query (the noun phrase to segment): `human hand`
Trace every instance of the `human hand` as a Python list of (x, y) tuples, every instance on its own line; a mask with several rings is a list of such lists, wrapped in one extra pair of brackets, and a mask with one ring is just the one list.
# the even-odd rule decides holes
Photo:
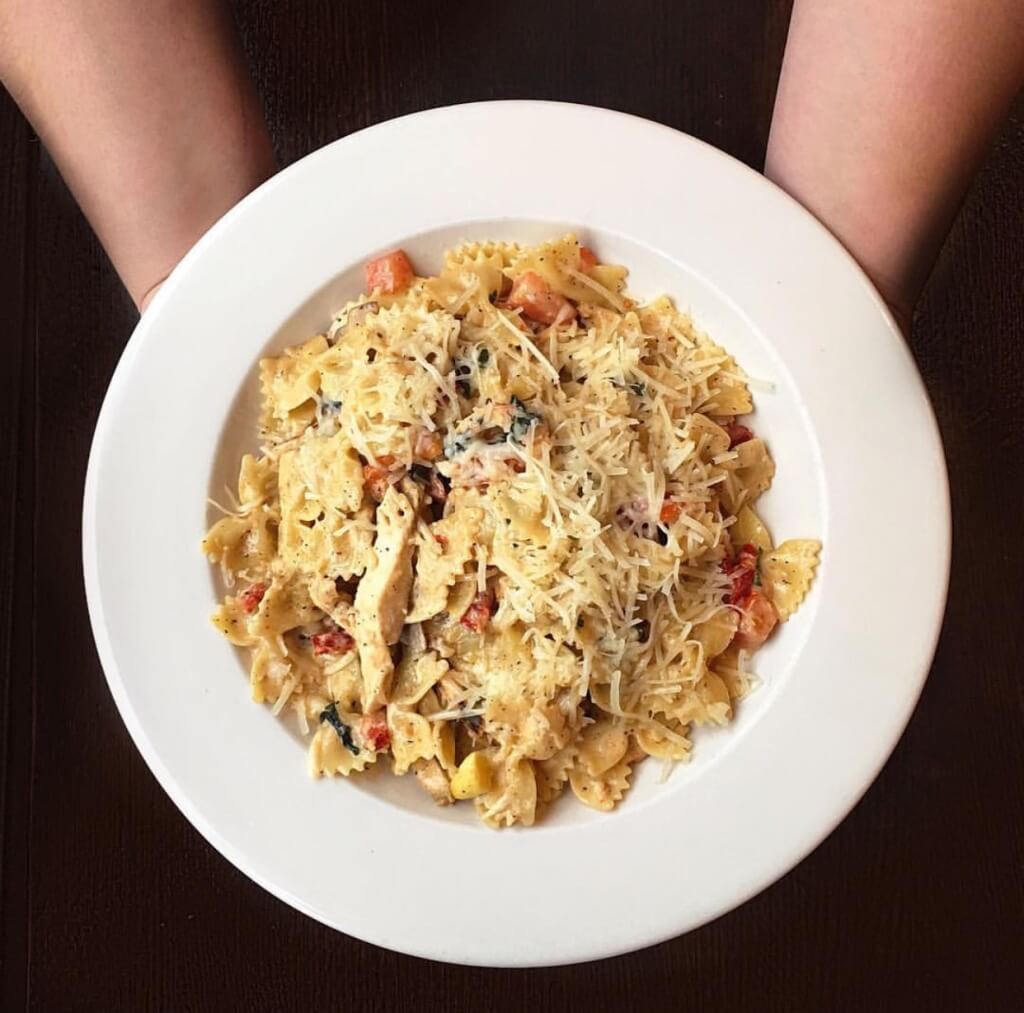
[(10, 0), (0, 3), (0, 75), (50, 151), (140, 311), (150, 303), (163, 280), (197, 239), (241, 198), (275, 171), (273, 154), (261, 110), (238, 46), (230, 11), (223, 0), (107, 0), (99, 5), (83, 0)]
[(796, 0), (771, 128), (765, 172), (820, 219), (858, 260), (878, 289), (905, 334), (910, 332), (913, 308), (968, 184), (994, 133), (1024, 81), (1024, 2), (1015, 0), (839, 0)]

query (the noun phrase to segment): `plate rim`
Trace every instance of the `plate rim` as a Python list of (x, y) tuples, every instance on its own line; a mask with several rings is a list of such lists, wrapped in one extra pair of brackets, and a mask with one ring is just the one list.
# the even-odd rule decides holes
[[(285, 168), (234, 206), (199, 239), (170, 275), (139, 322), (118, 361), (97, 420), (85, 481), (82, 520), (83, 572), (91, 626), (104, 674), (121, 716), (137, 749), (165, 792), (191, 824), (229, 862), (272, 895), (327, 926), (390, 949), (430, 959), (481, 966), (554, 966), (613, 956), (657, 944), (718, 918), (780, 880), (832, 833), (872, 785), (901, 738), (923, 690), (941, 634), (950, 578), (952, 531), (948, 476), (940, 432), (931, 401), (906, 341), (884, 301), (858, 263), (827, 228), (795, 200), (754, 169), (704, 141), (662, 123), (623, 112), (572, 103), (528, 100), (502, 100), (440, 106), (381, 121), (315, 150)], [(146, 347), (147, 336), (155, 333), (152, 323), (173, 300), (181, 282), (212, 244), (255, 204), (293, 178), (314, 160), (366, 134), (399, 129), (404, 122), (435, 116), (463, 116), (476, 109), (497, 107), (524, 112), (541, 108), (571, 117), (583, 110), (604, 117), (626, 120), (673, 136), (674, 141), (696, 145), (749, 174), (784, 198), (793, 212), (809, 223), (845, 258), (848, 267), (871, 296), (892, 338), (913, 368), (917, 390), (937, 456), (934, 478), (938, 478), (943, 496), (933, 519), (941, 542), (941, 588), (930, 624), (929, 646), (913, 674), (914, 689), (893, 727), (899, 727), (886, 746), (875, 753), (871, 774), (820, 823), (820, 832), (805, 840), (769, 875), (691, 924), (664, 931), (636, 935), (634, 939), (607, 947), (592, 945), (572, 954), (551, 959), (495, 961), (442, 953), (428, 945), (418, 948), (402, 940), (383, 940), (375, 933), (364, 934), (348, 922), (342, 927), (307, 902), (261, 874), (243, 853), (192, 805), (186, 793), (157, 752), (129, 698), (105, 618), (99, 581), (96, 537), (99, 459), (116, 415), (115, 403), (133, 362)]]

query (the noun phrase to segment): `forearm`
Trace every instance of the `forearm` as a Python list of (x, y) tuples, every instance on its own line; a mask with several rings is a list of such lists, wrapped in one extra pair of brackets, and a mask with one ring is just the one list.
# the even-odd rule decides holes
[(1024, 0), (796, 0), (769, 141), (765, 172), (824, 222), (856, 257), (897, 312), (907, 319), (976, 166), (1024, 79)]
[(200, 235), (230, 207), (274, 171), (273, 158), (260, 107), (240, 55), (229, 13), (218, 0), (0, 0), (0, 75), (50, 151), (137, 305), (161, 281)]

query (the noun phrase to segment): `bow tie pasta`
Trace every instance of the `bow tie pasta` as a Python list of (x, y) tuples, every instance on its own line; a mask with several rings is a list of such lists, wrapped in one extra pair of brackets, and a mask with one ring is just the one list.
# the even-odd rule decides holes
[(447, 253), (439, 277), (419, 277), (399, 250), (367, 264), (367, 294), (339, 312), (326, 332), (261, 363), (260, 454), (242, 459), (237, 505), (208, 531), (202, 549), (220, 568), (227, 592), (212, 621), (232, 643), (250, 651), (252, 699), (294, 715), (308, 736), (312, 775), (350, 775), (388, 757), (396, 774), (411, 773), (439, 805), (471, 799), (485, 824), (529, 824), (568, 787), (582, 803), (606, 812), (625, 796), (635, 764), (651, 755), (668, 764), (688, 758), (694, 725), (729, 723), (735, 702), (754, 686), (749, 657), (807, 595), (818, 563), (819, 542), (793, 539), (777, 546), (754, 508), (776, 470), (767, 447), (739, 418), (753, 411), (750, 391), (738, 364), (664, 297), (640, 306), (624, 292), (625, 269), (603, 264), (572, 236), (532, 248), (500, 243), (467, 244)]

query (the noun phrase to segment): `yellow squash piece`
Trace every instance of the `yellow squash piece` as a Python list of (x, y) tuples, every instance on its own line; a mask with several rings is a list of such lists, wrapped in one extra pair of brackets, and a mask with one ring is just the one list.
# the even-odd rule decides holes
[(493, 772), (488, 758), (483, 751), (474, 751), (465, 757), (451, 781), (451, 791), (454, 797), (461, 800), (475, 798), (491, 790), (493, 786)]

